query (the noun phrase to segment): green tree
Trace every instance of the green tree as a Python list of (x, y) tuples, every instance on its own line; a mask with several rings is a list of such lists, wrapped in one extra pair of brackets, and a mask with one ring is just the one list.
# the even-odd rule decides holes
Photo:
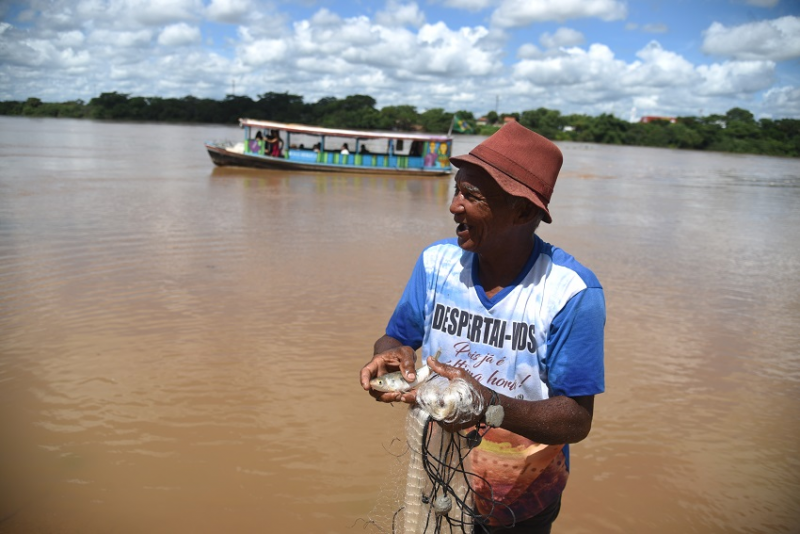
[(354, 128), (369, 129), (378, 127), (380, 120), (379, 112), (374, 108), (375, 100), (371, 97), (363, 95), (351, 95), (342, 100), (334, 97), (325, 97), (312, 106), (312, 114), (314, 119), (314, 124), (335, 128)]
[(750, 111), (740, 108), (736, 107), (731, 109), (727, 112), (725, 116), (725, 120), (729, 122), (734, 122), (736, 121), (748, 124), (755, 124), (754, 115)]
[(408, 105), (401, 105), (399, 106), (387, 106), (381, 109), (380, 113), (381, 117), (379, 125), (381, 129), (389, 130), (412, 131), (419, 122), (419, 115), (417, 112), (416, 107)]
[(128, 99), (129, 95), (115, 92), (101, 93), (101, 95), (90, 100), (89, 105), (89, 117), (96, 119), (123, 119), (128, 118)]
[(630, 123), (622, 120), (610, 114), (604, 113), (593, 120), (589, 128), (592, 137), (595, 142), (609, 144), (623, 144), (623, 140)]
[(520, 123), (547, 138), (552, 140), (556, 140), (561, 132), (564, 125), (563, 119), (559, 111), (551, 110), (541, 107), (536, 110), (529, 110), (522, 112), (520, 119)]
[(717, 143), (721, 137), (725, 123), (724, 118), (719, 115), (709, 115), (711, 116), (697, 118), (691, 117), (681, 117), (679, 122), (697, 133), (701, 137), (702, 141), (696, 148), (707, 149)]
[(141, 120), (149, 120), (149, 106), (146, 97), (133, 97), (128, 100), (127, 104), (126, 119)]
[(43, 103), (39, 98), (29, 97), (25, 102), (22, 107), (22, 114), (28, 116), (38, 116), (38, 111), (41, 107)]
[(10, 115), (8, 116), (22, 115), (24, 103), (19, 101), (2, 101), (0, 104), (0, 115)]
[(445, 133), (449, 130), (453, 115), (452, 113), (447, 113), (441, 108), (432, 108), (420, 114), (420, 123), (424, 131), (432, 133)]
[(787, 148), (787, 152), (786, 155), (796, 156), (800, 156), (800, 120), (794, 119), (782, 119), (774, 121), (775, 130), (780, 132), (784, 137), (784, 143)]
[(280, 93), (269, 92), (260, 95), (257, 104), (259, 112), (259, 118), (281, 122), (304, 122), (308, 113), (302, 96), (289, 94), (288, 92)]
[(696, 131), (682, 122), (679, 121), (674, 124), (669, 125), (667, 129), (669, 136), (669, 144), (676, 148), (695, 149), (700, 148), (703, 142), (703, 138), (701, 134)]
[(336, 122), (349, 128), (368, 129), (377, 128), (380, 123), (380, 118), (379, 113), (375, 108), (376, 101), (373, 97), (365, 95), (351, 95), (342, 100), (339, 113), (334, 115)]
[(220, 115), (224, 117), (223, 123), (237, 123), (239, 118), (250, 117), (254, 117), (258, 118), (258, 110), (251, 98), (247, 96), (235, 95), (227, 94), (222, 104)]
[(578, 142), (592, 142), (594, 139), (590, 129), (593, 120), (590, 116), (582, 114), (573, 114), (562, 117), (564, 125), (561, 137), (565, 140), (570, 140)]

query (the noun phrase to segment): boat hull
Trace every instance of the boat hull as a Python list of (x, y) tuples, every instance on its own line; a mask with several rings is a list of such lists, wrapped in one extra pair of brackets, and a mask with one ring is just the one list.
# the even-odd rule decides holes
[(233, 151), (229, 147), (206, 142), (205, 146), (213, 163), (218, 166), (233, 166), (263, 169), (337, 172), (354, 173), (429, 176), (439, 176), (448, 175), (452, 172), (450, 168), (426, 168), (375, 166), (334, 163), (299, 161), (278, 157), (273, 157)]

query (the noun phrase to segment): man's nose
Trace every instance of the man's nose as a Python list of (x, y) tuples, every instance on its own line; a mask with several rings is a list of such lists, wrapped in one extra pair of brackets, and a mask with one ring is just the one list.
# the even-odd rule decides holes
[(464, 199), (460, 192), (456, 192), (453, 197), (451, 201), (450, 207), (449, 209), (451, 213), (455, 215), (463, 212), (464, 210), (463, 201)]

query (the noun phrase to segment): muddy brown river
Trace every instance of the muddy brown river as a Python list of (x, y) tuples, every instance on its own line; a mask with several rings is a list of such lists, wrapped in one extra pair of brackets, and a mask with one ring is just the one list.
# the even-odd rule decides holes
[[(390, 527), (375, 506), (403, 482), (388, 451), (403, 431), (404, 407), (377, 404), (359, 388), (358, 371), (370, 356), (421, 249), (433, 240), (454, 235), (455, 226), (448, 211), (452, 180), (215, 169), (201, 146), (204, 140), (240, 137), (238, 128), (0, 117), (0, 533), (244, 533), (267, 532), (328, 533), (382, 532)], [(572, 473), (554, 533), (795, 533), (800, 521), (800, 169), (797, 159), (563, 143), (565, 162), (551, 206), (555, 224), (541, 227), (541, 237), (565, 249), (598, 274), (607, 298), (606, 357), (607, 391), (596, 399), (594, 428), (587, 440), (572, 447)], [(455, 152), (465, 153), (482, 139), (458, 136)]]

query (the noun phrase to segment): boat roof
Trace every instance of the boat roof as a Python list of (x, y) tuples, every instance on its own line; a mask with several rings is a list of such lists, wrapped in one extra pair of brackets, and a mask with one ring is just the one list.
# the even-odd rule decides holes
[(303, 134), (345, 137), (354, 138), (404, 139), (413, 140), (447, 142), (452, 140), (452, 138), (442, 134), (428, 134), (397, 132), (364, 131), (358, 130), (335, 129), (303, 125), (301, 124), (290, 124), (244, 118), (239, 118), (240, 126), (246, 126), (267, 129), (274, 129)]

